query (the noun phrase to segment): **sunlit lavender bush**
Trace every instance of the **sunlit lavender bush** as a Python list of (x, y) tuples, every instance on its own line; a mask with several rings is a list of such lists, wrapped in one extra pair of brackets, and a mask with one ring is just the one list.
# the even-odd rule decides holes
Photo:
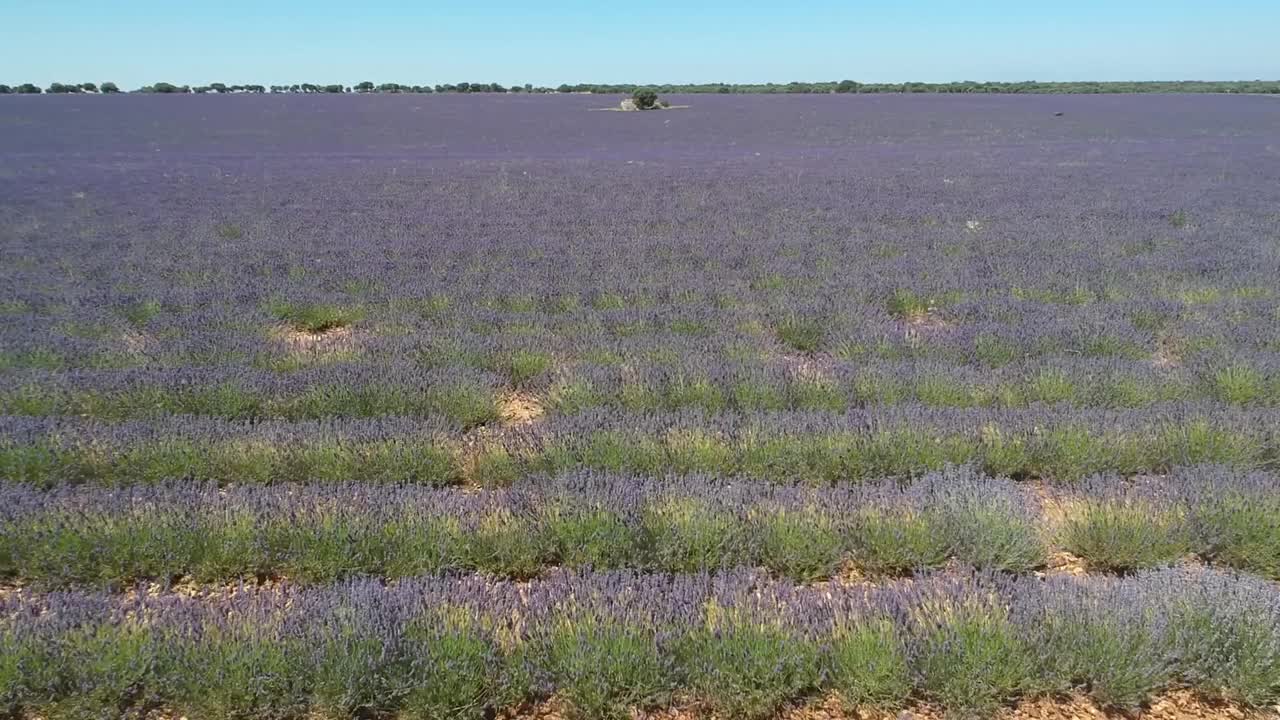
[(281, 716), (311, 711), (332, 717), (402, 711), (412, 716), (480, 717), (488, 710), (560, 692), (589, 717), (623, 716), (629, 708), (664, 704), (677, 692), (690, 693), (734, 716), (766, 716), (782, 705), (835, 689), (858, 701), (892, 707), (923, 698), (969, 714), (985, 714), (1004, 701), (1027, 695), (1080, 690), (1109, 705), (1132, 708), (1163, 688), (1186, 684), (1207, 695), (1261, 705), (1280, 698), (1280, 604), (1272, 586), (1211, 570), (1165, 571), (1122, 579), (1020, 578), (984, 574), (932, 576), (904, 585), (802, 589), (743, 572), (716, 575), (558, 574), (526, 586), (473, 578), (411, 580), (389, 587), (363, 580), (306, 591), (245, 589), (219, 598), (24, 594), (0, 599), (0, 696), (9, 708), (41, 713), (80, 713), (161, 705), (200, 717)]

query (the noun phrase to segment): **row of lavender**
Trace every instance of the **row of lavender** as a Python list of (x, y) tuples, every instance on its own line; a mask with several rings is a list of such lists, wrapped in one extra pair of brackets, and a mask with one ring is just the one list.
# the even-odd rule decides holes
[[(1280, 340), (1274, 325), (1278, 302), (1270, 286), (1209, 288), (1189, 300), (1149, 298), (1157, 289), (1136, 292), (1133, 300), (1042, 303), (1003, 296), (993, 291), (974, 292), (962, 303), (959, 290), (937, 296), (907, 285), (874, 302), (853, 302), (848, 288), (819, 279), (820, 297), (810, 298), (811, 290), (784, 286), (744, 298), (708, 297), (669, 277), (671, 298), (610, 294), (582, 306), (576, 295), (506, 299), (456, 297), (439, 291), (425, 297), (379, 297), (376, 301), (339, 293), (324, 300), (293, 300), (276, 313), (224, 297), (138, 301), (131, 296), (96, 298), (85, 307), (37, 308), (24, 299), (10, 299), (0, 308), (5, 316), (3, 368), (59, 369), (206, 366), (291, 372), (321, 360), (367, 363), (378, 357), (500, 367), (516, 349), (554, 358), (563, 372), (617, 357), (662, 368), (674, 357), (700, 356), (705, 367), (744, 358), (764, 362), (788, 353), (821, 353), (852, 362), (905, 358), (978, 368), (1001, 367), (1020, 359), (1067, 363), (1083, 358), (1110, 358), (1137, 372), (1154, 357), (1174, 357), (1199, 368), (1213, 368), (1239, 358), (1273, 368)], [(290, 325), (307, 332), (343, 327), (344, 333), (326, 339), (324, 358), (308, 357), (286, 330)], [(689, 278), (694, 287), (733, 287), (733, 278)], [(210, 304), (224, 314), (210, 316)]]
[[(505, 388), (536, 392), (553, 414), (571, 414), (596, 406), (649, 412), (696, 408), (710, 412), (787, 410), (841, 412), (851, 409), (915, 403), (933, 407), (1022, 407), (1061, 404), (1084, 408), (1125, 408), (1177, 402), (1254, 406), (1280, 405), (1280, 365), (1272, 359), (1234, 360), (1175, 370), (1113, 360), (1027, 361), (988, 370), (939, 361), (878, 361), (852, 363), (834, 358), (791, 356), (770, 361), (733, 361), (683, 353), (669, 346), (649, 346), (638, 360), (617, 353), (596, 359), (603, 363), (556, 367), (551, 356), (523, 349), (470, 359), (476, 366), (447, 365), (467, 360), (460, 350), (417, 351), (421, 364), (364, 361), (345, 356), (286, 373), (235, 366), (136, 369), (9, 372), (9, 389), (0, 394), (0, 413), (19, 415), (76, 415), (116, 421), (168, 412), (243, 419), (299, 419), (383, 415), (440, 415), (465, 428), (496, 421), (496, 403)], [(648, 359), (668, 353), (672, 359), (654, 363)]]
[(41, 486), (88, 483), (120, 486), (182, 478), (222, 483), (407, 482), (438, 486), (466, 483), (500, 487), (532, 474), (559, 474), (581, 468), (650, 475), (701, 473), (813, 485), (864, 479), (914, 476), (952, 464), (974, 464), (990, 475), (1074, 481), (1094, 473), (1140, 474), (1207, 462), (1246, 468), (1275, 466), (1280, 460), (1280, 418), (1273, 409), (1243, 409), (1175, 404), (1137, 410), (1078, 410), (1061, 406), (1023, 410), (895, 407), (845, 413), (628, 413), (598, 408), (505, 431), (476, 445), (441, 421), (391, 417), (320, 422), (231, 422), (181, 415), (118, 424), (66, 418), (0, 417), (0, 478)]
[(976, 574), (941, 575), (880, 587), (794, 588), (745, 571), (719, 575), (558, 574), (527, 585), (472, 578), (410, 580), (390, 586), (363, 580), (308, 590), (253, 591), (208, 598), (139, 594), (125, 598), (73, 593), (11, 595), (0, 599), (0, 709), (50, 716), (83, 717), (164, 709), (189, 717), (348, 717), (480, 718), (517, 703), (559, 695), (578, 718), (624, 718), (633, 710), (692, 700), (725, 717), (764, 718), (791, 704), (834, 691), (848, 707), (898, 707), (917, 700), (935, 703), (966, 717), (985, 716), (1011, 699), (1080, 690), (1106, 705), (1132, 709), (1167, 688), (1188, 686), (1210, 697), (1266, 707), (1280, 699), (1280, 596), (1270, 584), (1216, 571), (1163, 570), (1124, 578), (1037, 578)]
[(812, 489), (694, 477), (656, 479), (584, 473), (477, 493), (404, 486), (333, 485), (220, 488), (183, 482), (123, 490), (83, 488), (42, 492), (11, 485), (0, 488), (0, 577), (55, 586), (107, 583), (119, 587), (138, 580), (224, 582), (249, 577), (282, 577), (301, 582), (322, 582), (360, 574), (387, 577), (473, 571), (515, 578), (536, 577), (554, 566), (687, 573), (756, 566), (798, 582), (821, 580), (851, 568), (869, 575), (898, 575), (937, 568), (954, 561), (984, 569), (1021, 573), (1045, 567), (1051, 549), (1064, 548), (1101, 571), (1127, 571), (1173, 564), (1193, 554), (1206, 561), (1280, 580), (1280, 491), (1274, 475), (1208, 467), (1183, 470), (1168, 478), (1128, 480), (1098, 476), (1070, 490), (1051, 494), (954, 468), (907, 483), (886, 482)]

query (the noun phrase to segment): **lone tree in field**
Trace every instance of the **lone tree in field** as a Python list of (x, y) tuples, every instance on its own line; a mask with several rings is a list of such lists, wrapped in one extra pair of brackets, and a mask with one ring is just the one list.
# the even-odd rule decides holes
[(653, 109), (657, 106), (658, 100), (657, 92), (651, 89), (638, 89), (633, 93), (632, 98), (636, 108), (639, 110), (648, 110)]

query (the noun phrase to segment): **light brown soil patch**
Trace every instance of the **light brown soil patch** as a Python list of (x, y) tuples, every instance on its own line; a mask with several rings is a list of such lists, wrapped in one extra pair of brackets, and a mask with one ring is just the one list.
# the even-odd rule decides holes
[(1269, 711), (1252, 711), (1230, 703), (1208, 703), (1189, 691), (1183, 690), (1169, 693), (1157, 699), (1141, 717), (1153, 720), (1211, 720), (1226, 719), (1235, 720), (1259, 718), (1280, 718), (1280, 706)]
[(154, 343), (150, 337), (141, 332), (134, 330), (128, 330), (121, 334), (120, 340), (126, 351), (134, 355), (145, 355)]
[(348, 346), (353, 337), (353, 329), (348, 326), (332, 328), (318, 333), (312, 333), (298, 330), (289, 326), (280, 326), (271, 334), (283, 343), (290, 349), (297, 352), (322, 352), (334, 350)]
[(1065, 574), (1078, 576), (1086, 574), (1088, 570), (1086, 562), (1081, 558), (1065, 551), (1055, 551), (1048, 555), (1045, 574)]
[(517, 426), (531, 424), (545, 415), (545, 408), (537, 397), (530, 394), (516, 391), (505, 395), (499, 401), (499, 411), (503, 424), (509, 426)]
[(1064, 524), (1079, 512), (1081, 502), (1077, 497), (1073, 497), (1057, 489), (1042, 481), (1026, 482), (1024, 486), (1034, 499), (1045, 528), (1050, 537), (1056, 536)]
[[(1124, 720), (1260, 720), (1280, 718), (1277, 710), (1251, 710), (1229, 703), (1208, 702), (1189, 691), (1180, 690), (1167, 693), (1157, 698), (1147, 707), (1134, 712), (1126, 712), (1100, 707), (1087, 697), (1043, 698), (1022, 701), (1011, 707), (1000, 709), (994, 716), (994, 720), (1088, 720), (1093, 719)], [(775, 717), (779, 720), (944, 720), (959, 716), (946, 714), (942, 709), (926, 705), (914, 705), (906, 709), (891, 711), (868, 708), (846, 709), (835, 693), (804, 704), (782, 709)], [(678, 703), (673, 707), (650, 711), (633, 710), (630, 714), (633, 720), (728, 720), (695, 703)], [(565, 702), (557, 697), (544, 702), (499, 713), (498, 717), (504, 720), (561, 720), (571, 716)]]
[(906, 324), (913, 328), (924, 330), (938, 330), (951, 327), (953, 324), (929, 311), (909, 315), (905, 320)]
[(831, 379), (838, 364), (834, 357), (824, 353), (819, 353), (811, 355), (799, 353), (783, 353), (781, 357), (782, 364), (791, 374), (800, 379), (819, 381)]
[(951, 323), (931, 313), (927, 312), (910, 315), (904, 321), (904, 338), (910, 345), (924, 341), (928, 336), (941, 333), (952, 327)]

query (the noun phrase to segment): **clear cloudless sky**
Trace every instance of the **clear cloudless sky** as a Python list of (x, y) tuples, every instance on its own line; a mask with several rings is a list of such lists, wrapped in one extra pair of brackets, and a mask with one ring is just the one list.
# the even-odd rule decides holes
[(1068, 0), (970, 0), (835, 1), (675, 0), (420, 1), (246, 0), (202, 1), (0, 0), (0, 83), (113, 81), (126, 89), (161, 80), (179, 84), (337, 82), (352, 84), (363, 80), (430, 85), (463, 81), (547, 85), (583, 82), (777, 82), (851, 79), (866, 82), (989, 80), (1231, 80), (1280, 78), (1280, 0)]

